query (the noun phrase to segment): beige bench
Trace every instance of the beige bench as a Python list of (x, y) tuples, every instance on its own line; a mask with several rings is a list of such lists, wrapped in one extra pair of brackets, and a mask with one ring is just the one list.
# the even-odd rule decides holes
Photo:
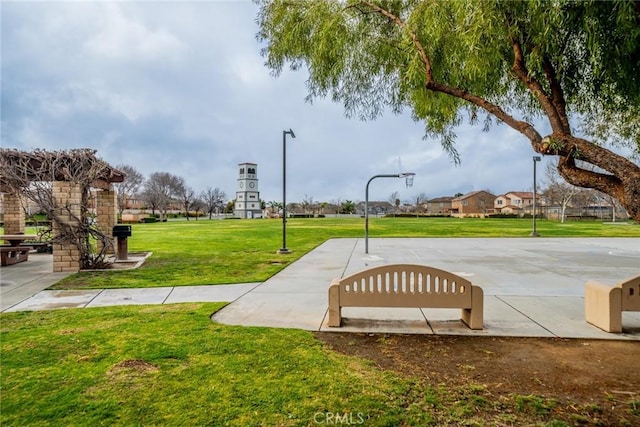
[(607, 332), (622, 333), (622, 311), (640, 311), (640, 275), (619, 283), (615, 286), (606, 285), (591, 281), (585, 285), (585, 317), (586, 321)]
[(466, 279), (442, 270), (422, 265), (402, 264), (392, 264), (368, 269), (341, 279), (334, 279), (329, 289), (329, 312), (328, 327), (340, 327), (342, 318), (341, 307), (399, 307), (422, 308), (460, 308), (462, 311), (461, 320), (472, 329), (483, 329), (483, 290)]

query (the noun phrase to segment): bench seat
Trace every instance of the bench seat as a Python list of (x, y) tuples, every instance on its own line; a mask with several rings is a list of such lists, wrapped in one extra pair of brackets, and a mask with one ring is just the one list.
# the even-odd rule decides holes
[(629, 311), (640, 312), (640, 275), (621, 282), (614, 286), (611, 286), (592, 281), (587, 282), (585, 286), (585, 320), (589, 323), (607, 332), (618, 333), (622, 333), (622, 311)]
[(340, 327), (342, 319), (341, 311), (342, 307), (397, 307), (420, 308), (458, 308), (462, 310), (461, 320), (472, 329), (483, 329), (483, 290), (466, 279), (446, 271), (427, 266), (410, 264), (391, 264), (365, 270), (341, 279), (334, 279), (329, 289), (329, 312), (328, 327)]

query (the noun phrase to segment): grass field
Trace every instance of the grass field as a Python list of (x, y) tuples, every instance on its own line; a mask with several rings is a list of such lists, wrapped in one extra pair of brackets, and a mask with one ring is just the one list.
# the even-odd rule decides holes
[(470, 382), (461, 387), (449, 387), (445, 384), (432, 384), (425, 377), (405, 377), (379, 369), (364, 359), (342, 355), (329, 350), (306, 331), (268, 328), (224, 326), (210, 321), (209, 316), (224, 304), (206, 303), (151, 306), (129, 306), (1, 314), (0, 347), (2, 354), (2, 407), (0, 425), (7, 426), (312, 426), (334, 424), (337, 416), (353, 425), (379, 426), (504, 425), (566, 425), (550, 416), (558, 402), (551, 398), (516, 395), (493, 398), (482, 383)]
[[(225, 303), (215, 303), (114, 307), (0, 314), (1, 396), (0, 426), (93, 426), (97, 425), (236, 426), (308, 426), (333, 424), (378, 426), (501, 425), (570, 425), (550, 416), (557, 401), (549, 397), (511, 395), (494, 400), (482, 383), (470, 382), (461, 388), (430, 383), (427, 377), (404, 377), (378, 368), (365, 360), (336, 353), (323, 346), (310, 332), (282, 329), (226, 326), (212, 322), (209, 317)], [(136, 271), (75, 274), (57, 287), (118, 287), (179, 285), (262, 281), (331, 237), (363, 237), (362, 219), (294, 219), (288, 222), (288, 246), (294, 254), (276, 255), (281, 245), (281, 223), (277, 221), (189, 221), (134, 225), (129, 250), (155, 252), (144, 267)], [(525, 237), (530, 232), (530, 222), (514, 220), (380, 218), (371, 220), (370, 237)], [(640, 226), (593, 223), (563, 224), (541, 221), (538, 229), (543, 236), (603, 236), (640, 237)]]
[[(282, 223), (278, 220), (199, 220), (133, 225), (129, 246), (129, 251), (153, 251), (152, 255), (141, 269), (131, 271), (85, 272), (73, 275), (55, 285), (55, 289), (86, 288), (115, 288), (222, 284), (231, 283), (262, 282), (330, 238), (351, 237), (364, 238), (364, 221), (360, 218), (341, 218), (291, 219), (287, 222), (287, 245), (293, 254), (280, 255), (275, 252), (282, 246)], [(370, 220), (369, 234), (371, 238), (384, 237), (524, 237), (529, 235), (532, 225), (530, 220), (504, 219), (408, 218), (374, 218)], [(604, 224), (600, 222), (573, 222), (563, 224), (551, 221), (538, 221), (538, 231), (544, 237), (570, 236), (609, 237), (640, 237), (640, 225)]]

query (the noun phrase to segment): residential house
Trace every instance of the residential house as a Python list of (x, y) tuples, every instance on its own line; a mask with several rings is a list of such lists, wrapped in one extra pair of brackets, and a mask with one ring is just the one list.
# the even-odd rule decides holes
[[(519, 192), (513, 191), (499, 196), (494, 200), (493, 207), (497, 213), (510, 214), (518, 214), (531, 213), (533, 206), (533, 202), (534, 196), (532, 192)], [(538, 194), (537, 199), (537, 206), (542, 206), (541, 198)]]
[(451, 210), (452, 206), (452, 201), (455, 197), (446, 196), (435, 198), (427, 201), (427, 213), (431, 215), (442, 214), (449, 214)]
[(451, 212), (453, 216), (458, 216), (462, 217), (467, 216), (483, 216), (494, 212), (494, 201), (496, 196), (487, 191), (482, 190), (478, 191), (474, 191), (455, 198), (451, 202)]
[[(389, 202), (385, 201), (369, 201), (368, 204), (369, 215), (375, 215), (375, 216), (391, 214), (395, 213), (396, 209), (394, 205)], [(364, 216), (365, 210), (365, 202), (359, 202), (356, 206), (356, 212)]]

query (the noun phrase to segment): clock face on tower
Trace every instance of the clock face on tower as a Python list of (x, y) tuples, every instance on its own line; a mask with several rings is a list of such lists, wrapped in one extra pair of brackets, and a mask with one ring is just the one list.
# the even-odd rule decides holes
[(254, 188), (255, 187), (255, 183), (254, 182), (250, 182), (249, 185), (250, 188)]
[(244, 187), (244, 183), (242, 182), (239, 183), (240, 188), (243, 188)]

